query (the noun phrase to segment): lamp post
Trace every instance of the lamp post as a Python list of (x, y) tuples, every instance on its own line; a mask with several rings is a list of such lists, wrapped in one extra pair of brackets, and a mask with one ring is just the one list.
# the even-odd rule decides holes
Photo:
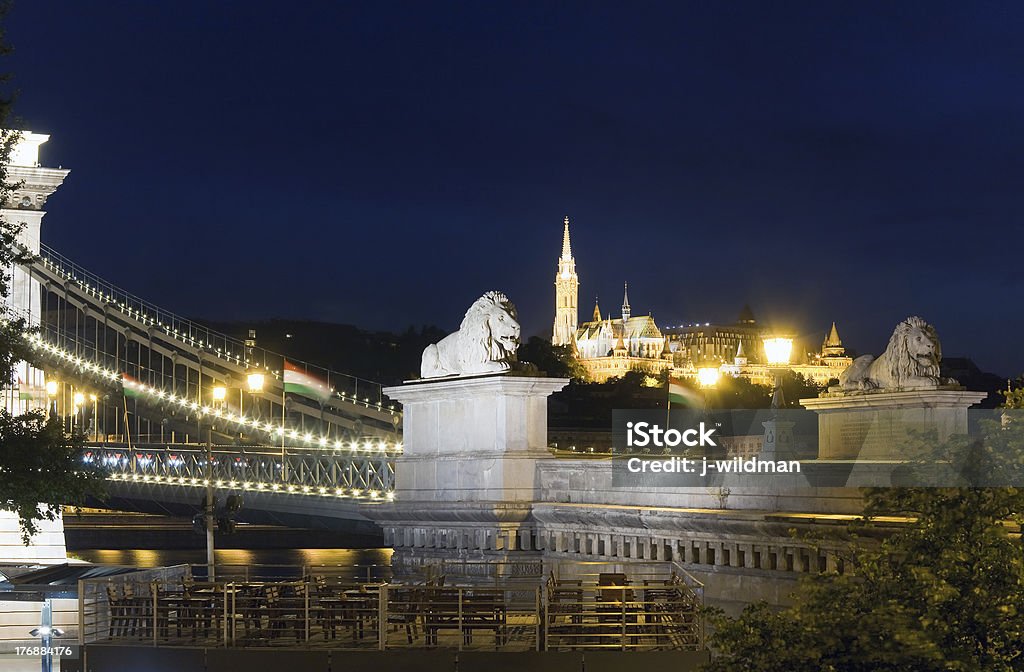
[(96, 394), (90, 394), (89, 398), (93, 405), (92, 438), (93, 442), (98, 442), (98, 398)]
[[(207, 550), (208, 581), (215, 582), (214, 528), (214, 494), (212, 448), (212, 437), (214, 426), (212, 420), (208, 427), (208, 435), (206, 447), (206, 494), (205, 519)], [(211, 390), (215, 408), (219, 408), (223, 405), (227, 391), (224, 386), (216, 386)]]
[(56, 397), (59, 389), (59, 385), (57, 381), (51, 379), (46, 382), (45, 385), (46, 392), (51, 404), (50, 414), (52, 418), (57, 416), (57, 404)]
[[(259, 399), (256, 395), (263, 392), (265, 381), (265, 377), (263, 373), (257, 372), (250, 372), (247, 376), (247, 384), (248, 390), (253, 399), (254, 410), (253, 414), (254, 418), (259, 419), (261, 418)], [(240, 407), (240, 415), (242, 410)]]
[(85, 395), (80, 392), (73, 393), (73, 398), (72, 431), (74, 431), (76, 426), (81, 431), (82, 420), (79, 417), (79, 413), (83, 412), (83, 408), (85, 400)]
[(785, 402), (782, 386), (782, 374), (788, 365), (792, 350), (793, 338), (775, 336), (764, 340), (764, 347), (769, 371), (774, 374), (774, 387), (771, 405), (771, 413), (768, 420), (762, 423), (765, 431), (760, 452), (761, 459), (775, 459), (781, 454), (791, 453), (794, 446), (792, 429), (795, 423), (780, 418), (779, 411), (784, 408)]
[(774, 374), (774, 386), (771, 407), (775, 410), (783, 408), (785, 403), (782, 387), (782, 374), (789, 363), (792, 350), (793, 339), (788, 337), (774, 336), (769, 338), (765, 338), (763, 342), (769, 371)]

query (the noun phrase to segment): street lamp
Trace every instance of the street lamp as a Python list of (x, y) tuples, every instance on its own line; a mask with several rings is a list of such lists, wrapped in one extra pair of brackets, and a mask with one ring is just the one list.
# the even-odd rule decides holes
[(98, 442), (98, 398), (96, 394), (90, 394), (89, 399), (92, 403), (93, 407), (93, 411), (92, 433), (94, 442)]
[(81, 421), (78, 416), (85, 401), (85, 395), (80, 392), (73, 393), (72, 431), (74, 431), (74, 425), (77, 424), (79, 429), (81, 429)]
[(776, 337), (765, 338), (763, 342), (769, 370), (774, 374), (774, 386), (771, 405), (772, 409), (777, 410), (783, 408), (785, 403), (782, 387), (782, 372), (788, 366), (791, 356), (793, 341), (791, 337)]
[(785, 337), (772, 337), (764, 339), (764, 346), (767, 362), (771, 366), (784, 366), (788, 365), (790, 358), (792, 349), (793, 339)]
[(264, 374), (256, 372), (248, 374), (247, 379), (248, 389), (250, 393), (258, 393), (262, 392), (264, 386), (265, 380)]
[(50, 413), (52, 418), (57, 418), (57, 402), (56, 398), (59, 390), (59, 385), (57, 381), (52, 379), (45, 382), (45, 386), (46, 392), (51, 404)]
[[(214, 529), (214, 495), (212, 449), (212, 441), (213, 425), (211, 420), (208, 430), (208, 436), (206, 446), (206, 500), (205, 513), (207, 552), (208, 581), (215, 582)], [(223, 404), (226, 398), (227, 388), (219, 385), (212, 388), (212, 398), (218, 407)]]
[(715, 386), (719, 380), (720, 372), (719, 367), (707, 366), (698, 367), (697, 376), (698, 382), (702, 388), (710, 388)]

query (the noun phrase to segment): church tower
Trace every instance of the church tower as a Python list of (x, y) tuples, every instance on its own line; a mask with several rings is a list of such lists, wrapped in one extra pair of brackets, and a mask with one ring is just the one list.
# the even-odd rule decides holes
[(621, 312), (622, 320), (624, 325), (630, 319), (631, 313), (631, 309), (629, 304), (628, 295), (628, 282), (624, 284), (624, 293), (623, 304), (621, 308)]
[(569, 227), (569, 219), (567, 215), (564, 219), (564, 226), (562, 250), (558, 263), (558, 269), (555, 280), (556, 311), (553, 330), (552, 344), (556, 346), (569, 345), (574, 342), (578, 326), (578, 290), (579, 284), (571, 249)]
[(833, 322), (830, 330), (823, 343), (821, 352), (823, 357), (843, 357), (845, 354), (845, 349), (842, 344), (835, 322)]

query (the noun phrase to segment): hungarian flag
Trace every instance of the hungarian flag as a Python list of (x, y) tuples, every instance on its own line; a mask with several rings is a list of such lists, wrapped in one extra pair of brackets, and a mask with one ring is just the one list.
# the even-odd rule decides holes
[(704, 400), (701, 394), (690, 386), (686, 385), (683, 378), (670, 375), (668, 382), (668, 394), (669, 402), (684, 406), (699, 407), (703, 406)]
[(33, 396), (32, 392), (27, 387), (23, 382), (20, 376), (17, 379), (17, 387), (19, 394), (19, 400), (25, 401), (32, 400)]
[(140, 382), (126, 373), (121, 373), (121, 379), (124, 395), (125, 397), (138, 397), (142, 394)]
[(283, 380), (285, 393), (291, 393), (316, 399), (322, 402), (330, 398), (333, 394), (327, 384), (322, 380), (310, 374), (291, 363), (286, 360), (284, 362)]

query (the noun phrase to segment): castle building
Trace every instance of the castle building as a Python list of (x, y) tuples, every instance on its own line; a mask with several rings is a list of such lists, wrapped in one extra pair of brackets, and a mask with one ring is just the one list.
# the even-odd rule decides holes
[(673, 365), (667, 341), (651, 315), (633, 317), (628, 296), (628, 285), (625, 286), (620, 318), (603, 317), (596, 301), (592, 320), (578, 325), (578, 292), (579, 282), (571, 249), (568, 216), (564, 220), (562, 251), (555, 280), (555, 316), (552, 340), (553, 345), (572, 345), (578, 358), (592, 380), (602, 382), (612, 377), (620, 376), (633, 369), (656, 373)]
[(770, 335), (771, 329), (758, 324), (750, 307), (746, 304), (741, 311), (736, 322), (732, 324), (723, 324), (701, 323), (666, 328), (665, 331), (675, 351), (681, 353), (682, 359), (700, 363), (732, 363), (742, 350), (747, 358), (755, 362), (764, 361), (763, 340)]

